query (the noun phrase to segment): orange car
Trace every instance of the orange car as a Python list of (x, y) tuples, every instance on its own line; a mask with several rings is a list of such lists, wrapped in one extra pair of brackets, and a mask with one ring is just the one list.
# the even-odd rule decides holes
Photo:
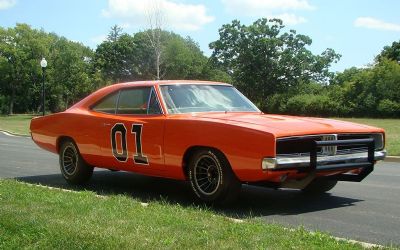
[(234, 87), (226, 83), (194, 81), (145, 81), (116, 84), (98, 90), (64, 112), (49, 115), (32, 119), (30, 128), (32, 137), (36, 144), (45, 149), (58, 154), (61, 172), (67, 182), (78, 184), (86, 182), (91, 177), (94, 167), (135, 172), (142, 174), (189, 181), (196, 196), (206, 202), (223, 202), (231, 200), (237, 195), (242, 183), (261, 185), (277, 188), (294, 188), (313, 193), (325, 192), (333, 188), (338, 181), (360, 181), (373, 170), (375, 162), (385, 158), (384, 141), (385, 137), (383, 129), (348, 122), (326, 119), (264, 114)]

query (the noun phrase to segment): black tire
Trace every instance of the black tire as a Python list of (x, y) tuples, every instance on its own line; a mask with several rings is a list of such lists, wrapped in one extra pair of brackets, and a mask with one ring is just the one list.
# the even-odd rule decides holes
[(229, 163), (223, 154), (215, 150), (207, 149), (199, 149), (193, 153), (189, 161), (189, 178), (191, 186), (197, 198), (204, 202), (208, 203), (225, 204), (230, 203), (236, 199), (241, 189), (241, 183), (234, 174)]
[(71, 184), (83, 184), (89, 180), (93, 173), (93, 167), (88, 165), (82, 158), (76, 145), (73, 141), (67, 139), (61, 146), (59, 154), (59, 159), (60, 169), (63, 176), (66, 181)]
[(325, 193), (329, 191), (335, 187), (338, 182), (339, 181), (334, 180), (318, 179), (314, 179), (309, 185), (303, 189), (302, 190), (304, 193), (309, 194), (316, 195)]

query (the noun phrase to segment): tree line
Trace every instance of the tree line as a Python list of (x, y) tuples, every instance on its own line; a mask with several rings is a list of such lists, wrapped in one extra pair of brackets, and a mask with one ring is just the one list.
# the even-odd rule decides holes
[[(41, 110), (41, 100), (42, 70), (39, 63), (44, 56), (49, 63), (45, 70), (46, 108), (53, 113), (64, 110), (69, 106), (100, 87), (119, 82), (154, 79), (156, 78), (155, 62), (151, 46), (148, 41), (149, 30), (130, 35), (125, 33), (117, 26), (112, 27), (107, 39), (94, 50), (80, 43), (68, 40), (53, 33), (47, 33), (42, 30), (32, 29), (28, 24), (18, 24), (13, 28), (0, 28), (0, 112), (8, 114), (30, 112), (35, 113)], [(210, 64), (208, 59), (200, 50), (198, 44), (189, 37), (184, 38), (172, 32), (160, 31), (163, 48), (162, 61), (160, 65), (162, 79), (196, 79), (229, 81), (228, 75)]]
[[(119, 82), (156, 79), (192, 79), (230, 82), (266, 112), (307, 115), (334, 116), (400, 117), (400, 41), (384, 48), (371, 65), (365, 68), (352, 68), (336, 73), (330, 71), (330, 66), (340, 60), (340, 55), (328, 47), (322, 54), (314, 54), (308, 49), (312, 42), (310, 37), (298, 33), (294, 30), (286, 30), (281, 20), (262, 18), (247, 26), (236, 20), (219, 28), (219, 39), (211, 43), (212, 55), (208, 57), (204, 55), (195, 41), (189, 37), (183, 37), (170, 31), (149, 29), (132, 34), (125, 33), (117, 26), (112, 27), (106, 40), (93, 49), (55, 34), (31, 28), (28, 24), (18, 24), (12, 28), (0, 28), (0, 112), (6, 114), (31, 112), (36, 114), (41, 108), (41, 96), (42, 70), (39, 63), (43, 56), (49, 62), (46, 71), (46, 106), (49, 111), (54, 112), (62, 111), (91, 92), (103, 86)], [(155, 52), (154, 45), (150, 41), (156, 31), (159, 44)]]

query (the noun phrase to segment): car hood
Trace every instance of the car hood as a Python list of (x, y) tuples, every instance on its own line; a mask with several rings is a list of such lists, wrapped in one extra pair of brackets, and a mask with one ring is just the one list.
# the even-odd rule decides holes
[(273, 134), (277, 137), (318, 134), (331, 133), (360, 133), (379, 132), (383, 132), (382, 129), (361, 124), (331, 119), (303, 117), (280, 115), (275, 115), (259, 113), (228, 113), (217, 113), (213, 114), (209, 113), (205, 114), (205, 113), (194, 115), (199, 118), (222, 122), (245, 127), (251, 129), (261, 130)]

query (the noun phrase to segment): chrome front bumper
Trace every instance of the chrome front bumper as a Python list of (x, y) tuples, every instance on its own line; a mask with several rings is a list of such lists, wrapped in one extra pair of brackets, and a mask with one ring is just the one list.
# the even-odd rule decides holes
[[(262, 170), (276, 170), (296, 168), (304, 168), (310, 166), (310, 156), (288, 156), (279, 156), (272, 158), (264, 158), (262, 164)], [(360, 153), (343, 154), (339, 154), (330, 156), (322, 155), (318, 155), (317, 163), (319, 167), (342, 162), (345, 163), (359, 163), (368, 162), (368, 152), (358, 152)], [(383, 160), (386, 156), (386, 150), (380, 151), (374, 151), (374, 160), (376, 161)]]
[[(292, 157), (288, 156), (279, 156), (275, 158), (265, 158), (262, 162), (262, 168), (265, 170), (297, 170), (300, 172), (308, 172), (311, 177), (314, 174), (329, 171), (339, 171), (339, 174), (323, 176), (329, 178), (340, 181), (347, 181), (360, 182), (373, 171), (375, 162), (384, 159), (386, 155), (386, 151), (382, 150), (375, 150), (375, 142), (373, 138), (367, 139), (338, 140), (324, 141), (314, 141), (314, 146), (310, 148), (310, 153), (306, 156), (296, 156)], [(347, 150), (342, 150), (341, 152), (331, 151), (331, 156), (318, 150), (323, 147), (337, 147), (339, 146), (358, 146), (358, 152), (353, 149)], [(360, 170), (356, 172), (350, 171), (355, 169)], [(366, 146), (367, 150), (362, 151), (361, 148), (365, 148)]]

